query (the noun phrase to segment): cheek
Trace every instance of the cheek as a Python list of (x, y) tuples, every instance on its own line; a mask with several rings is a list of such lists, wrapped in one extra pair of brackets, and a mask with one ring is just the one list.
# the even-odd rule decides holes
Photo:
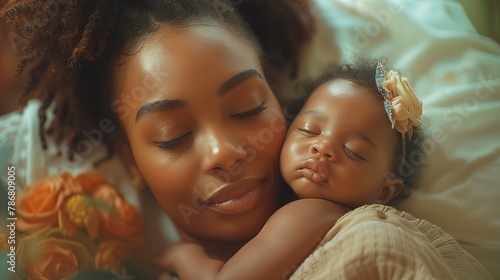
[[(183, 219), (179, 209), (183, 208), (194, 209), (198, 208), (196, 193), (194, 188), (197, 184), (198, 177), (195, 175), (200, 173), (192, 170), (191, 173), (188, 165), (185, 169), (182, 164), (174, 163), (164, 163), (156, 165), (150, 164), (141, 167), (142, 174), (157, 201), (164, 211), (177, 223)], [(149, 158), (150, 162), (154, 162), (155, 159)]]
[(376, 154), (377, 162), (373, 165), (377, 167), (373, 169), (373, 178), (379, 182), (385, 182), (385, 178), (389, 177), (393, 175), (395, 170), (393, 170), (393, 162), (396, 158), (395, 145), (391, 145), (392, 143), (388, 145), (383, 149), (379, 150), (377, 156)]
[[(278, 161), (278, 156), (282, 147), (285, 138), (286, 132), (286, 127), (284, 119), (282, 114), (277, 110), (279, 109), (274, 109), (273, 113), (270, 117), (263, 121), (261, 125), (257, 126), (255, 130), (247, 134), (251, 135), (254, 141), (248, 141), (259, 143), (254, 146), (256, 154), (263, 159), (270, 162), (277, 163)], [(252, 155), (248, 154), (250, 160)]]
[(279, 155), (284, 142), (285, 134), (283, 133), (276, 133), (278, 134), (274, 134), (274, 138), (272, 142), (266, 145), (266, 147), (262, 153), (267, 159), (272, 161), (273, 162), (277, 162), (279, 159)]
[(152, 145), (148, 145), (139, 141), (131, 141), (131, 145), (137, 166), (140, 171), (143, 178), (155, 196), (158, 202), (168, 214), (172, 214), (180, 203), (191, 203), (193, 190), (190, 187), (195, 185), (196, 178), (192, 175), (198, 173), (194, 170), (198, 166), (194, 164), (188, 164), (192, 161), (191, 157), (187, 156), (175, 160), (168, 156), (168, 153)]
[(379, 194), (381, 186), (384, 181), (383, 173), (380, 168), (370, 168), (363, 171), (350, 173), (349, 180), (352, 186), (357, 186), (358, 192), (360, 197), (363, 197), (367, 200), (361, 203), (371, 203), (375, 201)]
[(304, 138), (298, 138), (294, 136), (293, 137), (289, 137), (286, 141), (286, 145), (284, 150), (288, 153), (289, 156), (288, 156), (290, 160), (294, 160), (308, 156), (307, 155), (309, 146), (310, 146), (309, 140)]
[(292, 171), (293, 171), (293, 165), (295, 164), (294, 157), (293, 158), (294, 153), (291, 151), (291, 147), (289, 139), (286, 139), (281, 151), (280, 158), (280, 169), (282, 176), (288, 184), (290, 184)]
[(285, 141), (281, 153), (280, 164), (281, 162), (281, 170), (285, 179), (289, 179), (290, 173), (296, 170), (301, 163), (307, 159), (307, 155), (308, 147), (307, 140), (303, 139), (295, 139), (293, 135), (290, 135)]

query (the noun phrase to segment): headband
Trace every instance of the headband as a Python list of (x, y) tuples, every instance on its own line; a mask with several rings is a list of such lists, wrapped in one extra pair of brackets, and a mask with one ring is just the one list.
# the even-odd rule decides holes
[(414, 127), (422, 127), (422, 123), (420, 119), (422, 112), (422, 103), (416, 96), (406, 77), (402, 77), (397, 71), (392, 70), (388, 71), (383, 68), (382, 64), (378, 61), (376, 71), (376, 82), (379, 93), (384, 97), (384, 108), (391, 123), (391, 127), (402, 134), (402, 156), (404, 160), (406, 156), (406, 137), (410, 141), (412, 137)]

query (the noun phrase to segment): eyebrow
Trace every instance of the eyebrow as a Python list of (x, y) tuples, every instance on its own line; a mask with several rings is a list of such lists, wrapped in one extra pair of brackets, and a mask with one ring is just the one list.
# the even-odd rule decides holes
[(225, 94), (239, 85), (249, 80), (254, 79), (258, 79), (263, 80), (263, 77), (257, 70), (253, 69), (248, 69), (238, 73), (230, 78), (221, 85), (218, 92), (218, 96), (221, 96)]
[[(136, 114), (135, 123), (136, 123), (143, 117), (156, 112), (176, 109), (185, 106), (185, 103), (181, 100), (159, 100), (144, 105), (140, 108)], [(255, 69), (247, 69), (231, 77), (222, 84), (219, 88), (217, 95), (221, 96), (227, 93), (231, 90), (243, 83), (249, 80), (254, 79), (258, 79), (263, 80), (263, 76)]]
[(137, 123), (140, 118), (156, 112), (176, 109), (185, 106), (184, 102), (180, 100), (158, 100), (144, 105), (140, 108), (136, 114), (135, 123)]

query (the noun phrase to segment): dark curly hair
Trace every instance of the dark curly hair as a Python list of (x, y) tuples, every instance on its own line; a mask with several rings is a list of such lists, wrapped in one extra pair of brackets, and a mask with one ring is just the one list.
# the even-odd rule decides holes
[[(326, 82), (335, 79), (345, 79), (368, 88), (382, 100), (382, 96), (378, 91), (375, 76), (378, 62), (382, 63), (385, 69), (391, 69), (386, 66), (388, 60), (384, 58), (373, 58), (359, 57), (352, 63), (331, 65), (317, 78), (300, 82), (297, 87), (301, 93), (301, 98), (286, 105), (286, 116), (290, 118), (297, 115), (309, 96), (313, 93), (313, 91)], [(403, 158), (402, 147), (402, 138), (398, 136), (394, 160), (393, 160), (391, 173), (386, 175), (402, 179), (405, 187), (397, 198), (404, 198), (410, 195), (412, 189), (417, 187), (419, 183), (419, 176), (422, 165), (424, 154), (422, 145), (425, 139), (425, 134), (423, 129), (414, 127), (411, 140), (405, 137), (406, 154)]]
[[(27, 99), (33, 97), (43, 101), (39, 112), (42, 147), (47, 148), (47, 134), (59, 145), (63, 142), (69, 143), (68, 158), (73, 159), (79, 143), (84, 140), (83, 131), (98, 128), (101, 120), (110, 119), (116, 122), (117, 118), (111, 109), (113, 91), (111, 67), (118, 56), (135, 52), (145, 37), (154, 32), (163, 24), (178, 26), (207, 21), (215, 21), (249, 41), (261, 53), (264, 63), (268, 61), (278, 67), (295, 68), (301, 47), (311, 38), (313, 23), (309, 15), (309, 0), (195, 0), (50, 0), (46, 1), (28, 0), (10, 0), (2, 10), (1, 15), (10, 28), (10, 39), (22, 57), (17, 70), (20, 74), (28, 64), (30, 69), (27, 85), (20, 99), (20, 106), (25, 105)], [(111, 135), (104, 135), (103, 140), (108, 150), (108, 159), (116, 152)], [(49, 111), (54, 114), (49, 124), (46, 116)]]

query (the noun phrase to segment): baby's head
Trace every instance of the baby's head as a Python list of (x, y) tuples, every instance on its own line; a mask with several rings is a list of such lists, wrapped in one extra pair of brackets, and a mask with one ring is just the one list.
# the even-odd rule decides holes
[[(386, 204), (398, 195), (407, 193), (409, 187), (415, 185), (416, 169), (411, 167), (411, 172), (405, 167), (407, 155), (412, 155), (412, 161), (416, 161), (413, 154), (422, 155), (414, 152), (422, 141), (420, 126), (421, 104), (407, 85), (406, 80), (393, 71), (387, 72), (381, 68), (377, 69), (377, 61), (361, 60), (355, 65), (332, 66), (318, 78), (303, 84), (308, 97), (291, 125), (281, 153), (281, 170), (284, 178), (300, 198), (313, 197), (326, 199), (352, 207), (375, 203)], [(388, 94), (386, 103), (382, 94)], [(377, 72), (379, 82), (377, 86), (376, 76)]]

